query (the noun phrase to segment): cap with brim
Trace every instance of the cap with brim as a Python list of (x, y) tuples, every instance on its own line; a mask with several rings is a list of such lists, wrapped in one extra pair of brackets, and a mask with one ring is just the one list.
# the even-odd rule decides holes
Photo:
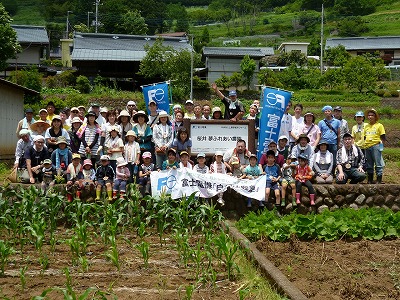
[(216, 151), (215, 156), (222, 156), (225, 154), (221, 151)]
[(188, 155), (189, 157), (189, 153), (186, 151), (181, 151), (180, 154), (180, 156), (184, 155)]
[(271, 140), (268, 145), (268, 146), (272, 144), (278, 145), (277, 144), (275, 141)]
[[(21, 129), (19, 132), (19, 134), (20, 136), (29, 135), (30, 133), (31, 132), (27, 129)], [(32, 130), (32, 126), (31, 124), (31, 128)]]
[(45, 159), (43, 162), (43, 164), (52, 164), (52, 163), (51, 159)]
[(37, 121), (33, 123), (30, 127), (32, 131), (38, 131), (38, 127), (41, 126), (43, 126), (45, 130), (46, 129), (52, 126), (48, 123), (42, 120), (37, 120)]
[(132, 117), (135, 123), (138, 123), (138, 118), (141, 116), (145, 118), (145, 123), (147, 123), (149, 119), (148, 118), (148, 117), (144, 111), (141, 110), (139, 111)]
[(322, 139), (321, 139), (318, 144), (317, 147), (319, 150), (320, 146), (321, 145), (327, 145), (328, 147), (328, 142), (326, 140)]
[(72, 107), (70, 111), (73, 112), (79, 112), (79, 109), (76, 107)]
[(306, 116), (308, 115), (312, 116), (312, 123), (316, 122), (315, 121), (315, 115), (311, 112), (306, 112), (304, 115), (304, 124), (306, 121)]
[(33, 113), (33, 112), (32, 108), (27, 108), (25, 111), (25, 113)]
[(93, 103), (92, 102), (91, 107), (99, 107), (100, 109), (100, 104), (98, 103)]
[(297, 142), (300, 142), (301, 139), (305, 138), (307, 141), (308, 144), (310, 142), (310, 138), (306, 135), (308, 134), (300, 134), (297, 140)]
[(207, 157), (205, 155), (205, 153), (198, 153), (197, 156), (197, 158), (203, 157), (203, 158)]
[(327, 110), (331, 110), (332, 112), (332, 106), (328, 105), (327, 105), (322, 108), (322, 112), (325, 112)]
[(300, 159), (307, 160), (308, 161), (309, 160), (308, 156), (307, 156), (303, 154), (299, 154), (297, 158)]
[(165, 111), (160, 111), (158, 115), (159, 118), (166, 117), (169, 119), (169, 116), (167, 112)]
[(340, 106), (336, 106), (336, 108), (335, 106), (333, 110), (336, 111), (342, 111), (342, 107)]
[(113, 126), (110, 128), (110, 132), (115, 131), (118, 133), (119, 133), (120, 129), (119, 131), (119, 126)]
[(118, 159), (117, 157), (117, 167), (126, 166), (128, 164), (123, 157), (119, 157)]
[(73, 161), (75, 159), (80, 159), (81, 158), (80, 154), (77, 153), (73, 153), (72, 156)]
[(369, 114), (370, 112), (375, 114), (376, 118), (376, 122), (377, 121), (379, 120), (379, 116), (378, 112), (374, 109), (368, 109), (365, 114), (366, 115), (368, 116), (368, 112)]
[(136, 102), (135, 102), (131, 100), (132, 101), (128, 101), (127, 106), (136, 106)]
[(361, 117), (365, 118), (365, 116), (363, 112), (361, 111), (357, 111), (354, 117), (354, 119), (357, 117)]
[(71, 124), (76, 123), (83, 123), (81, 119), (79, 117), (75, 117), (71, 120)]
[(212, 114), (214, 114), (216, 112), (222, 112), (220, 107), (216, 106), (218, 107), (213, 107), (212, 110)]
[(43, 112), (47, 113), (49, 112), (45, 109), (43, 108), (39, 110), (39, 114)]
[(235, 90), (231, 90), (229, 93), (229, 96), (237, 96), (237, 94)]
[(59, 115), (54, 115), (52, 119), (52, 121), (57, 120), (61, 121), (61, 119)]
[(100, 113), (107, 113), (108, 112), (108, 108), (106, 107), (101, 107), (100, 109)]
[(41, 135), (35, 135), (33, 138), (33, 142), (39, 141), (40, 140), (44, 141), (46, 139)]
[(109, 156), (107, 155), (102, 155), (100, 158), (100, 160), (105, 161), (105, 160), (109, 160)]
[(93, 166), (92, 161), (91, 163), (91, 159), (85, 159), (83, 162), (83, 167), (85, 167), (87, 165)]
[(177, 104), (176, 103), (173, 107), (173, 111), (175, 109), (179, 109), (177, 108), (181, 109), (182, 108), (181, 105)]
[(152, 104), (152, 103), (156, 105), (157, 105), (156, 101), (152, 99), (152, 100), (149, 101), (148, 105)]
[(144, 152), (142, 156), (143, 159), (147, 158), (151, 158), (152, 156), (150, 152)]
[(283, 135), (278, 138), (278, 142), (280, 140), (286, 139), (288, 142), (288, 137), (284, 135)]
[(350, 133), (346, 133), (343, 135), (343, 139), (348, 137), (353, 138), (351, 134)]
[(97, 117), (95, 113), (93, 111), (89, 111), (85, 116), (87, 119), (90, 115), (91, 116)]
[(169, 150), (168, 148), (167, 154), (173, 153), (176, 157), (176, 150), (172, 148), (170, 148)]
[(81, 110), (82, 109), (86, 111), (86, 107), (81, 105), (82, 106), (78, 106), (78, 110)]
[(132, 136), (137, 137), (136, 133), (132, 130), (130, 130), (126, 133), (125, 137)]
[(256, 158), (257, 160), (257, 155), (256, 154), (252, 154), (249, 156), (249, 160), (251, 158)]
[(190, 100), (186, 100), (185, 104), (194, 104), (194, 102), (193, 101), (189, 99)]
[(57, 140), (56, 144), (58, 145), (63, 143), (67, 145), (67, 141), (65, 137), (63, 136), (61, 136), (57, 138)]

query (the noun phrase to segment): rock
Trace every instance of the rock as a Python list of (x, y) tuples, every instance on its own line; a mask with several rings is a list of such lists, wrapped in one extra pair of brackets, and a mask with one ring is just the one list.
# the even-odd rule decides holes
[(308, 206), (310, 206), (310, 198), (305, 196), (303, 196), (302, 198), (301, 196), (301, 201), (303, 205)]
[(324, 199), (321, 197), (317, 197), (315, 201), (315, 205), (318, 207), (322, 205), (324, 203)]
[(356, 198), (354, 202), (358, 205), (362, 205), (364, 202), (366, 198), (367, 197), (363, 194), (360, 195)]
[(361, 209), (364, 209), (369, 208), (368, 205), (365, 204), (358, 207)]
[(397, 196), (394, 200), (394, 201), (396, 204), (400, 204), (400, 196)]
[(318, 185), (317, 189), (316, 187), (317, 194), (324, 197), (328, 197), (329, 196), (329, 192), (328, 191), (324, 186), (320, 185)]
[(385, 205), (382, 205), (381, 208), (386, 210), (390, 210), (390, 208)]
[(319, 212), (317, 213), (322, 213), (323, 210), (328, 209), (329, 211), (329, 207), (326, 205), (322, 205), (320, 206), (319, 206), (317, 210)]
[(365, 203), (370, 207), (372, 207), (374, 204), (374, 198), (371, 196), (367, 198)]
[(341, 185), (336, 185), (336, 184), (334, 185), (328, 185), (326, 188), (328, 192), (331, 196), (332, 197), (337, 194), (337, 187)]
[(337, 195), (336, 197), (335, 195), (334, 201), (338, 206), (342, 206), (343, 205), (345, 201), (345, 197), (342, 195)]
[(387, 195), (389, 196), (386, 196), (384, 203), (386, 206), (390, 207), (394, 204), (395, 196), (391, 195)]
[(339, 206), (335, 204), (335, 206), (334, 204), (331, 208), (330, 206), (330, 211), (335, 211), (339, 209)]
[(359, 208), (357, 204), (353, 203), (352, 203), (348, 206), (351, 208), (355, 210), (358, 210)]
[(400, 211), (400, 207), (396, 204), (394, 204), (391, 208), (394, 213), (395, 211), (395, 213)]
[(334, 205), (334, 203), (333, 199), (329, 197), (325, 197), (324, 200), (324, 204), (328, 205), (330, 207)]
[(345, 196), (345, 199), (346, 203), (350, 204), (351, 203), (353, 202), (356, 196), (356, 194), (352, 193), (348, 194)]
[(375, 205), (380, 206), (384, 203), (385, 199), (383, 195), (379, 194), (380, 195), (376, 195), (374, 198), (374, 201)]

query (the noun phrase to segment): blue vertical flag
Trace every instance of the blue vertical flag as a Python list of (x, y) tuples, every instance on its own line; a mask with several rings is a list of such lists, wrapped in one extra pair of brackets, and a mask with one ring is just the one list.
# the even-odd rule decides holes
[(273, 141), (277, 142), (279, 135), (281, 123), (281, 119), (284, 114), (287, 105), (290, 100), (292, 95), (290, 92), (268, 87), (263, 88), (263, 101), (262, 112), (260, 121), (260, 125), (258, 147), (258, 158), (260, 159), (261, 155), (268, 150), (268, 144)]
[(154, 100), (157, 104), (158, 111), (159, 110), (163, 110), (169, 113), (169, 106), (170, 98), (169, 89), (169, 85), (166, 81), (165, 83), (160, 83), (152, 85), (150, 85), (142, 87), (146, 107), (148, 107), (149, 102), (150, 100)]

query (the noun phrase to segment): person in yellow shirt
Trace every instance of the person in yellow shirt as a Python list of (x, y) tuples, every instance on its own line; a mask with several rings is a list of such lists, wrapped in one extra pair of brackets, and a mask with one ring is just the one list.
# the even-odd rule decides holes
[(354, 119), (357, 124), (352, 127), (351, 135), (352, 135), (354, 139), (354, 143), (363, 150), (363, 154), (365, 155), (364, 146), (364, 129), (365, 123), (364, 125), (365, 117), (364, 112), (360, 111), (359, 111), (355, 113)]
[(384, 126), (379, 122), (379, 115), (375, 109), (368, 109), (366, 113), (369, 123), (365, 123), (364, 130), (364, 144), (366, 159), (366, 166), (369, 184), (373, 183), (374, 171), (374, 166), (377, 179), (377, 183), (382, 183), (382, 179), (383, 171), (385, 165), (382, 154), (383, 144), (386, 140), (385, 131)]

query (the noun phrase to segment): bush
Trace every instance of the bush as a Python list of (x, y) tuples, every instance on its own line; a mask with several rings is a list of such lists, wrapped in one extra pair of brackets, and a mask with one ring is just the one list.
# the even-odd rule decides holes
[(91, 89), (90, 81), (89, 80), (86, 76), (81, 75), (77, 77), (76, 82), (76, 88), (82, 93), (89, 93)]
[(383, 97), (388, 98), (392, 96), (390, 92), (389, 91), (385, 91), (385, 94), (384, 92)]
[(399, 91), (395, 90), (391, 90), (390, 93), (392, 97), (399, 97), (400, 94)]
[(383, 97), (385, 93), (385, 90), (384, 89), (380, 89), (376, 91), (376, 94), (381, 97)]

